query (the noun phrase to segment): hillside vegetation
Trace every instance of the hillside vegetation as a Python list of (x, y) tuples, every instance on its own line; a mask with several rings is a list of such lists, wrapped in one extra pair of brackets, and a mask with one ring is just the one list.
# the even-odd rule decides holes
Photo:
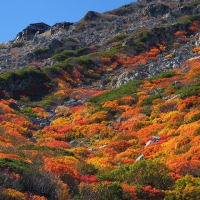
[[(153, 1), (149, 3), (144, 0), (109, 12), (101, 14), (90, 12), (77, 25), (76, 34), (89, 24), (94, 27), (94, 20), (113, 22), (117, 17), (119, 22), (123, 16), (126, 21), (129, 15), (133, 17), (133, 12), (136, 6), (139, 10), (137, 14), (150, 23), (154, 22), (151, 27), (137, 28), (136, 32), (116, 34), (99, 44), (94, 43), (83, 48), (68, 49), (64, 46), (53, 53), (51, 48), (33, 48), (38, 57), (45, 54), (51, 62), (44, 65), (38, 62), (22, 68), (9, 70), (0, 74), (0, 196), (0, 200), (166, 200), (200, 200), (200, 194), (200, 56), (200, 18), (197, 11), (200, 1), (186, 1), (182, 3), (183, 9), (178, 7), (177, 1)], [(168, 16), (172, 21), (157, 24)], [(68, 38), (67, 42), (75, 43), (74, 39)], [(167, 9), (171, 10), (170, 16), (165, 13)], [(7, 51), (6, 46), (2, 46), (2, 51)], [(181, 11), (175, 15), (174, 11)]]

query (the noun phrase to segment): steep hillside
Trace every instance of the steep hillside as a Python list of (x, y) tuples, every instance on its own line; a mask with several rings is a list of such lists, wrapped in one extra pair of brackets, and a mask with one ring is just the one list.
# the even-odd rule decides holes
[(18, 34), (15, 40), (0, 45), (0, 189), (0, 199), (5, 200), (125, 200), (200, 200), (200, 194), (200, 42), (200, 0), (187, 1), (169, 0), (141, 0), (106, 13), (88, 12), (82, 20), (76, 23), (59, 23), (51, 27), (43, 23), (32, 24)]

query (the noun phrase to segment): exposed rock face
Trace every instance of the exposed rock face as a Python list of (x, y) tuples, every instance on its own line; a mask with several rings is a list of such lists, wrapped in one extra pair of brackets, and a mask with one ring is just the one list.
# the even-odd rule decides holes
[(67, 22), (63, 22), (61, 23), (57, 23), (50, 28), (51, 32), (51, 34), (53, 34), (61, 29), (63, 29), (68, 30), (71, 25), (73, 25), (73, 23)]
[(169, 6), (165, 5), (166, 4), (162, 4), (158, 3), (160, 4), (151, 3), (145, 10), (144, 8), (144, 14), (150, 16), (155, 17), (162, 16), (167, 13), (169, 13), (170, 9)]
[[(57, 52), (74, 51), (75, 57), (86, 55), (91, 53), (109, 50), (113, 44), (108, 42), (118, 35), (123, 35), (128, 36), (123, 40), (124, 50), (127, 55), (134, 56), (145, 51), (149, 51), (150, 47), (155, 47), (165, 41), (172, 46), (175, 41), (175, 32), (180, 30), (183, 31), (191, 25), (186, 23), (177, 23), (178, 18), (187, 15), (198, 14), (200, 9), (200, 3), (193, 0), (184, 1), (174, 0), (141, 0), (136, 3), (132, 3), (111, 11), (103, 13), (99, 13), (94, 11), (89, 11), (82, 20), (76, 23), (72, 23), (66, 22), (58, 23), (51, 27), (43, 23), (32, 24), (18, 34), (16, 40), (10, 42), (6, 44), (6, 48), (0, 48), (0, 72), (5, 72), (10, 71), (28, 66), (39, 66), (41, 67), (56, 64), (52, 57)], [(194, 56), (192, 53), (193, 44), (200, 45), (199, 37), (197, 33), (195, 41), (186, 43), (181, 55), (175, 55), (172, 59), (168, 60), (161, 56), (158, 61), (152, 61), (128, 71), (118, 64), (116, 68), (116, 74), (112, 73), (109, 78), (105, 72), (101, 78), (99, 88), (105, 88), (109, 82), (112, 87), (117, 87), (125, 83), (130, 80), (137, 79), (143, 79), (146, 77), (150, 77), (167, 70), (176, 68), (188, 58)], [(136, 46), (135, 41), (140, 33), (144, 33), (144, 30), (151, 30), (150, 37), (144, 36), (143, 40), (139, 41), (139, 48), (133, 48)], [(95, 67), (100, 65), (105, 66), (99, 57), (95, 57), (96, 61), (88, 64), (91, 68), (97, 69)], [(12, 44), (21, 42), (22, 40), (24, 45), (19, 47)], [(71, 65), (79, 67), (80, 63), (76, 63), (73, 59)], [(109, 80), (114, 75), (115, 77), (115, 83)]]
[(16, 36), (16, 40), (26, 40), (24, 41), (32, 40), (37, 32), (37, 34), (39, 34), (43, 33), (49, 29), (50, 27), (50, 26), (44, 23), (34, 23), (36, 24), (31, 24), (27, 27), (21, 32)]
[(97, 12), (93, 11), (90, 11), (85, 15), (84, 20), (89, 21), (97, 20), (97, 19), (101, 18), (101, 14)]

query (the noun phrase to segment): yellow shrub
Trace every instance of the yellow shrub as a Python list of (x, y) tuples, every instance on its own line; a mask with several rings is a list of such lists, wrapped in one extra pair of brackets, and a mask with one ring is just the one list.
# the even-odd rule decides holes
[(8, 199), (12, 198), (18, 200), (26, 200), (26, 198), (24, 194), (16, 190), (9, 188), (4, 190), (3, 191), (0, 196), (2, 199)]
[(167, 59), (169, 59), (175, 57), (171, 54), (169, 54), (164, 57)]
[(193, 49), (193, 53), (194, 53), (198, 54), (200, 51), (200, 47), (196, 47)]

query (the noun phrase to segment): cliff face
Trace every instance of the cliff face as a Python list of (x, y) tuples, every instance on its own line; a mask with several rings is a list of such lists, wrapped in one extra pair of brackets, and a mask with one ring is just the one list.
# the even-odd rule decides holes
[(200, 78), (200, 0), (141, 0), (139, 1), (105, 13), (89, 12), (77, 23), (61, 22), (51, 27), (43, 23), (31, 24), (17, 35), (16, 39), (0, 45), (0, 189), (0, 199), (35, 200), (112, 200), (164, 200), (200, 200), (200, 149), (199, 145), (200, 137), (200, 113), (199, 108)]
[[(6, 49), (1, 49), (0, 66), (2, 71), (8, 71), (13, 69), (21, 68), (30, 65), (34, 62), (38, 61), (46, 64), (46, 59), (51, 57), (57, 50), (62, 49), (72, 50), (71, 44), (65, 44), (65, 39), (72, 39), (76, 41), (76, 45), (72, 49), (76, 49), (84, 47), (96, 46), (98, 52), (106, 49), (110, 47), (106, 43), (109, 39), (118, 34), (135, 35), (139, 30), (162, 26), (168, 24), (173, 23), (180, 17), (186, 15), (193, 15), (199, 13), (199, 6), (191, 2), (195, 1), (187, 1), (181, 3), (178, 1), (152, 1), (148, 2), (144, 1), (138, 1), (140, 2), (130, 4), (109, 12), (104, 13), (100, 13), (89, 11), (81, 21), (73, 24), (65, 22), (63, 23), (59, 23), (51, 27), (43, 23), (32, 24), (30, 25), (17, 35), (16, 40), (4, 45), (8, 48)], [(41, 48), (49, 49), (50, 50), (39, 57), (35, 55), (34, 49)], [(47, 64), (51, 64), (51, 62), (47, 62)]]

